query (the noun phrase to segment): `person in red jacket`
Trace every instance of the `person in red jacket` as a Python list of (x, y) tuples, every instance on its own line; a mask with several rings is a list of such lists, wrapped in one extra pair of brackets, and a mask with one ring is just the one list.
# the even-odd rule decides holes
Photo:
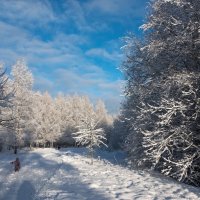
[(11, 164), (14, 164), (14, 168), (15, 172), (19, 171), (20, 169), (20, 163), (19, 158), (16, 158), (16, 160), (11, 162)]

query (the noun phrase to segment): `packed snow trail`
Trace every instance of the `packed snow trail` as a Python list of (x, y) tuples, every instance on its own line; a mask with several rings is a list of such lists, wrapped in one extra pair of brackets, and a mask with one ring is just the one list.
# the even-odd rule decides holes
[[(180, 200), (184, 199), (191, 200), (195, 200), (200, 199), (200, 189), (190, 186), (184, 184), (180, 184), (173, 180), (159, 175), (152, 175), (146, 172), (132, 171), (119, 165), (115, 165), (103, 158), (109, 158), (113, 157), (112, 153), (105, 152), (99, 153), (99, 157), (95, 161), (93, 165), (90, 165), (90, 159), (88, 159), (83, 148), (75, 149), (70, 148), (60, 151), (53, 149), (37, 149), (33, 151), (20, 152), (18, 156), (20, 158), (22, 167), (19, 173), (14, 173), (10, 161), (14, 160), (16, 156), (11, 153), (0, 153), (0, 200), (111, 200), (115, 199), (120, 200), (133, 200), (137, 199), (142, 200)], [(117, 163), (121, 163), (119, 159)]]

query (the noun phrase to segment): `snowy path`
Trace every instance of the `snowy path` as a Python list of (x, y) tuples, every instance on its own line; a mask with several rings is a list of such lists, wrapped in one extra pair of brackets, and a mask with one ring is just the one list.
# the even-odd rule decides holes
[[(180, 199), (195, 200), (200, 199), (200, 189), (189, 186), (184, 184), (180, 184), (170, 179), (157, 177), (143, 172), (131, 171), (118, 165), (114, 165), (103, 160), (96, 160), (93, 166), (89, 164), (90, 160), (80, 152), (82, 150), (73, 149), (58, 151), (54, 149), (38, 149), (34, 151), (21, 153), (19, 155), (22, 164), (22, 168), (19, 173), (13, 173), (12, 165), (8, 163), (14, 159), (14, 155), (9, 153), (0, 153), (0, 200), (71, 200), (110, 200), (114, 199), (121, 200), (132, 200), (136, 199), (147, 200), (168, 200), (173, 199), (182, 200)], [(102, 154), (103, 158), (109, 152)]]

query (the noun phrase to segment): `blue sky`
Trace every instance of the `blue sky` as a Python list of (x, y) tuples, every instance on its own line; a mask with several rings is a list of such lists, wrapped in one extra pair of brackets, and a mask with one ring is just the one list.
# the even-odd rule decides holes
[(55, 97), (58, 93), (88, 95), (94, 101), (100, 98), (104, 100), (107, 108), (112, 114), (118, 111), (122, 97), (123, 76), (118, 69), (123, 58), (123, 51), (119, 48), (123, 45), (122, 38), (130, 31), (140, 36), (139, 26), (145, 21), (145, 12), (147, 5), (147, 0), (0, 0), (0, 60), (6, 64), (4, 65), (8, 68), (14, 64), (17, 58), (24, 57), (33, 73), (35, 81), (34, 86), (34, 90), (47, 91)]

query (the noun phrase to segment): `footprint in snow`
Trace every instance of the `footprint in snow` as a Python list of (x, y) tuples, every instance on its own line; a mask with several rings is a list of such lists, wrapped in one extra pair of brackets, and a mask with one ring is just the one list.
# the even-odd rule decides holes
[(88, 185), (92, 188), (99, 188), (99, 185), (93, 183), (93, 184)]
[(128, 181), (126, 185), (126, 188), (128, 188), (132, 186), (133, 185), (133, 181)]

